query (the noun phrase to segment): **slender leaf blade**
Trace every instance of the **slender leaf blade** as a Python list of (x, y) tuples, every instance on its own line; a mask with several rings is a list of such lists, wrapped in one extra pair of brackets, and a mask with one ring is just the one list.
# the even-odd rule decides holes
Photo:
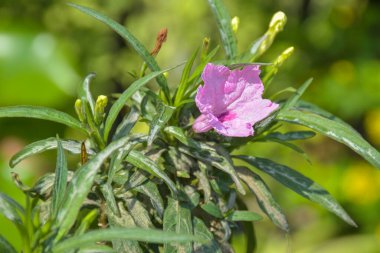
[(361, 137), (359, 133), (355, 131), (352, 127), (347, 124), (343, 122), (328, 119), (316, 114), (308, 113), (296, 110), (286, 110), (280, 112), (277, 116), (278, 120), (289, 122), (291, 123), (303, 125), (312, 129), (337, 141), (344, 144), (360, 155), (375, 167), (380, 169), (380, 153), (365, 140)]
[(150, 129), (148, 139), (148, 145), (151, 145), (157, 134), (165, 125), (170, 119), (174, 112), (176, 108), (171, 106), (166, 105), (162, 103), (160, 103), (158, 107), (158, 112), (154, 117), (150, 125)]
[(227, 218), (228, 220), (233, 221), (258, 221), (262, 219), (262, 217), (258, 214), (254, 212), (248, 211), (233, 211)]
[(222, 253), (221, 249), (220, 249), (216, 240), (215, 240), (213, 235), (201, 219), (194, 217), (193, 220), (193, 224), (194, 234), (198, 235), (209, 241), (206, 243), (200, 243), (194, 242), (193, 249), (195, 253)]
[[(56, 138), (52, 137), (46, 139), (34, 142), (26, 146), (12, 157), (9, 163), (10, 167), (12, 168), (18, 164), (18, 163), (27, 158), (33, 155), (41, 153), (48, 150), (55, 149), (57, 148), (57, 143)], [(61, 140), (62, 148), (74, 154), (80, 154), (81, 152), (81, 142), (80, 142), (73, 140)], [(93, 156), (94, 152), (94, 151), (90, 149), (87, 149), (87, 153)]]
[(96, 242), (101, 241), (110, 241), (116, 239), (122, 239), (155, 243), (166, 243), (183, 242), (202, 241), (206, 241), (198, 235), (185, 234), (183, 233), (181, 234), (153, 229), (129, 228), (112, 228), (110, 229), (104, 229), (91, 231), (79, 236), (69, 238), (55, 245), (52, 250), (53, 253), (61, 253), (67, 252), (70, 250), (77, 249)]
[[(128, 42), (128, 43), (146, 63), (149, 68), (153, 71), (161, 71), (155, 59), (141, 43), (140, 41), (123, 26), (119, 24), (113, 20), (102, 14), (96, 11), (89, 8), (72, 3), (68, 3), (69, 6), (73, 7), (86, 14), (100, 21), (108, 26), (117, 33)], [(153, 77), (157, 77), (157, 81), (159, 84), (168, 102), (170, 99), (170, 94), (167, 82), (165, 78), (162, 73), (166, 71), (162, 71), (157, 75)]]
[(350, 216), (346, 212), (339, 204), (329, 193), (329, 192), (313, 181), (309, 178), (294, 170), (284, 165), (279, 164), (267, 159), (263, 158), (253, 157), (240, 155), (235, 157), (242, 160), (266, 173), (284, 185), (298, 194), (306, 198), (319, 204), (331, 212), (335, 214), (343, 220), (349, 224), (356, 227), (357, 226)]
[(126, 161), (143, 170), (157, 177), (162, 179), (168, 186), (170, 190), (174, 193), (178, 193), (175, 185), (173, 181), (158, 167), (154, 161), (144, 155), (140, 152), (133, 150), (128, 154), (127, 158), (126, 156)]
[(21, 214), (25, 214), (24, 208), (14, 200), (8, 196), (0, 192), (0, 214), (1, 214), (9, 220), (16, 224), (17, 225), (22, 225), (23, 223)]
[[(175, 232), (179, 234), (192, 234), (192, 230), (191, 212), (189, 208), (184, 204), (173, 198), (168, 198), (168, 205), (164, 213), (163, 225), (164, 231), (169, 232)], [(190, 243), (178, 243), (174, 244), (164, 244), (164, 253), (172, 253), (178, 252), (189, 253), (193, 250)]]
[(88, 133), (78, 120), (71, 116), (63, 112), (50, 108), (38, 106), (10, 106), (8, 107), (0, 107), (0, 118), (7, 117), (16, 117), (33, 118), (51, 121), (59, 123), (65, 125), (83, 132)]
[(222, 43), (228, 59), (234, 59), (237, 55), (237, 43), (231, 24), (231, 19), (222, 1), (223, 0), (208, 0), (208, 2), (215, 18), (217, 23), (221, 38)]
[(309, 87), (313, 80), (313, 78), (310, 78), (302, 84), (300, 88), (296, 91), (292, 97), (288, 99), (286, 103), (282, 106), (281, 110), (284, 110), (292, 107), (298, 102), (300, 98), (306, 90)]
[(17, 253), (17, 252), (13, 246), (1, 235), (0, 236), (0, 252), (9, 253)]
[(245, 167), (237, 167), (237, 172), (239, 176), (246, 184), (250, 190), (256, 197), (258, 203), (260, 207), (267, 215), (275, 225), (287, 232), (289, 231), (288, 223), (285, 215), (281, 207), (276, 201), (272, 195), (269, 188), (261, 178), (260, 176)]
[(57, 160), (55, 172), (55, 177), (53, 190), (52, 194), (51, 209), (51, 217), (56, 217), (58, 213), (58, 211), (63, 200), (66, 190), (67, 181), (68, 175), (67, 161), (65, 156), (63, 147), (61, 141), (60, 141), (57, 136)]
[(104, 140), (107, 141), (108, 139), (109, 133), (117, 117), (117, 116), (122, 109), (129, 98), (138, 90), (143, 86), (145, 85), (151, 80), (159, 75), (163, 73), (168, 70), (162, 70), (164, 71), (159, 71), (150, 73), (142, 78), (137, 80), (128, 87), (115, 102), (112, 106), (109, 112), (105, 123), (104, 130)]

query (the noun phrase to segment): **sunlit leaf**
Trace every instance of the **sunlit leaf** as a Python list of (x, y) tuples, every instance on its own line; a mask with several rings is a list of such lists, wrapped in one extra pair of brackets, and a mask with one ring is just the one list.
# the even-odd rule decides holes
[(64, 253), (70, 250), (81, 248), (96, 242), (103, 241), (110, 241), (116, 239), (121, 239), (141, 241), (155, 243), (165, 243), (184, 242), (201, 241), (205, 241), (200, 236), (182, 233), (180, 234), (176, 233), (152, 229), (130, 228), (113, 228), (111, 229), (104, 229), (91, 231), (79, 236), (69, 238), (59, 243), (53, 247), (52, 252), (55, 253)]
[(254, 212), (248, 211), (233, 211), (227, 218), (228, 220), (233, 221), (258, 221), (262, 219), (262, 217), (258, 214)]
[(51, 210), (51, 217), (56, 217), (57, 215), (66, 191), (66, 189), (68, 174), (67, 162), (62, 145), (61, 141), (60, 141), (57, 136), (57, 154), (55, 174), (55, 178), (54, 185), (52, 193)]
[(87, 14), (100, 21), (108, 26), (126, 40), (128, 43), (138, 54), (146, 63), (149, 68), (153, 71), (159, 72), (156, 76), (152, 78), (157, 77), (157, 81), (165, 95), (167, 101), (170, 101), (170, 94), (166, 79), (162, 74), (162, 73), (166, 71), (161, 71), (157, 63), (154, 58), (144, 46), (123, 26), (119, 24), (113, 20), (102, 14), (96, 11), (89, 8), (72, 3), (67, 4)]
[(261, 177), (247, 168), (243, 167), (236, 167), (239, 176), (246, 184), (250, 190), (256, 197), (258, 203), (260, 207), (267, 215), (272, 221), (275, 225), (286, 231), (289, 231), (289, 228), (287, 220), (283, 211), (272, 195), (269, 188), (261, 178)]
[(302, 196), (306, 198), (319, 204), (328, 210), (332, 212), (349, 224), (353, 226), (357, 226), (351, 218), (346, 212), (332, 196), (326, 190), (316, 183), (309, 178), (294, 170), (284, 165), (279, 164), (267, 159), (255, 157), (245, 156), (240, 155), (235, 157), (244, 161), (266, 173), (290, 189)]
[(9, 220), (16, 224), (17, 225), (21, 225), (23, 224), (22, 220), (22, 216), (25, 212), (23, 207), (14, 200), (6, 195), (0, 192), (0, 214), (1, 214)]
[[(175, 232), (181, 234), (192, 234), (192, 228), (191, 213), (189, 208), (183, 203), (179, 201), (172, 198), (168, 198), (168, 204), (166, 209), (164, 213), (163, 226), (165, 232)], [(164, 244), (164, 253), (174, 253), (179, 252), (188, 253), (192, 252), (191, 243), (187, 242), (188, 243), (178, 243), (172, 244)]]
[(221, 212), (219, 207), (214, 203), (210, 201), (202, 205), (201, 206), (202, 209), (209, 214), (217, 218), (223, 218), (223, 216), (222, 212)]
[(33, 118), (51, 121), (63, 124), (83, 132), (88, 133), (78, 120), (67, 114), (63, 112), (50, 108), (43, 107), (37, 106), (10, 106), (8, 107), (0, 107), (0, 118), (7, 117), (16, 117)]
[(201, 219), (194, 217), (193, 220), (193, 224), (194, 234), (198, 235), (204, 238), (210, 242), (204, 243), (200, 243), (194, 242), (194, 252), (197, 253), (222, 253), (221, 249), (219, 248), (218, 244), (214, 238), (213, 234), (210, 231)]
[(237, 55), (237, 43), (231, 24), (231, 19), (222, 1), (223, 0), (208, 0), (208, 2), (216, 20), (219, 30), (221, 38), (222, 43), (228, 59), (234, 59)]
[(17, 252), (13, 246), (1, 235), (0, 236), (0, 252), (9, 253), (17, 253)]
[[(23, 160), (33, 155), (41, 153), (48, 150), (55, 149), (57, 148), (57, 143), (56, 138), (52, 137), (46, 139), (34, 142), (26, 146), (12, 157), (9, 163), (10, 167), (14, 168), (13, 167)], [(73, 154), (80, 154), (81, 152), (81, 142), (73, 140), (61, 140), (62, 146), (63, 148)], [(90, 155), (94, 155), (94, 151), (91, 149), (87, 149), (87, 153)]]
[(355, 131), (352, 127), (347, 124), (340, 121), (331, 120), (316, 114), (308, 113), (296, 110), (283, 110), (277, 115), (277, 119), (283, 121), (303, 125), (312, 129), (335, 140), (344, 144), (360, 155), (375, 167), (380, 168), (380, 153), (365, 140), (361, 137), (359, 133)]
[(158, 167), (154, 161), (144, 155), (140, 152), (133, 150), (128, 154), (128, 155), (125, 160), (137, 167), (159, 178), (160, 178), (166, 183), (173, 193), (176, 193), (177, 191), (176, 187), (174, 183), (168, 176), (168, 175)]
[(128, 135), (131, 130), (137, 122), (139, 117), (139, 113), (137, 108), (134, 106), (133, 105), (130, 109), (130, 112), (126, 115), (118, 126), (112, 139), (115, 140)]
[(161, 102), (158, 106), (157, 113), (153, 118), (153, 119), (150, 125), (150, 129), (148, 139), (148, 145), (151, 145), (158, 132), (163, 128), (170, 119), (174, 112), (176, 108), (171, 106), (168, 106), (162, 103)]

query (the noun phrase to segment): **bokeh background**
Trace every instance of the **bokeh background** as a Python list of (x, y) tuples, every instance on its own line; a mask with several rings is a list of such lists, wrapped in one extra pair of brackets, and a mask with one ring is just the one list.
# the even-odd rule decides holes
[[(289, 86), (297, 87), (310, 76), (314, 77), (314, 81), (304, 98), (332, 112), (350, 123), (376, 147), (380, 149), (380, 2), (365, 0), (297, 0), (291, 1), (269, 0), (225, 0), (231, 16), (240, 16), (240, 25), (237, 34), (240, 52), (248, 50), (252, 42), (265, 32), (271, 16), (280, 9), (288, 15), (288, 22), (283, 32), (279, 34), (271, 50), (259, 60), (263, 62), (271, 61), (287, 47), (294, 46), (296, 51), (281, 69), (272, 84), (274, 90)], [(63, 0), (0, 0), (0, 106), (27, 104), (53, 107), (74, 114), (73, 106), (79, 85), (89, 72), (97, 72), (92, 88), (95, 95), (121, 92), (133, 80), (130, 74), (140, 69), (141, 61), (116, 34), (99, 22), (67, 6)], [(287, 236), (267, 220), (256, 223), (255, 228), (258, 240), (257, 252), (268, 253), (286, 252), (309, 253), (355, 253), (360, 252), (371, 253), (380, 252), (380, 172), (345, 147), (319, 135), (301, 145), (309, 155), (311, 165), (302, 157), (285, 148), (266, 144), (253, 144), (239, 151), (265, 156), (295, 168), (328, 189), (346, 209), (358, 224), (358, 228), (349, 227), (332, 214), (291, 192), (264, 175), (276, 198), (287, 214), (292, 231)], [(73, 2), (97, 9), (123, 24), (149, 49), (153, 48), (157, 32), (164, 27), (169, 29), (168, 39), (156, 59), (162, 67), (170, 67), (187, 60), (196, 48), (200, 46), (204, 37), (211, 37), (211, 47), (219, 43), (219, 36), (206, 0), (158, 0), (154, 1), (142, 0), (74, 0)], [(28, 119), (0, 119), (0, 191), (7, 193), (23, 204), (23, 196), (13, 185), (10, 175), (11, 170), (7, 165), (11, 156), (27, 143), (58, 134), (63, 137), (76, 136), (71, 131), (58, 124)], [(48, 152), (17, 165), (15, 170), (27, 185), (43, 174), (54, 169), (54, 152)], [(0, 232), (16, 246), (20, 244), (20, 238), (12, 225), (0, 216)], [(238, 234), (233, 239), (237, 252), (242, 252), (247, 239)], [(174, 87), (179, 81), (179, 70), (169, 73), (170, 84)], [(251, 195), (245, 199), (252, 211), (258, 210)]]

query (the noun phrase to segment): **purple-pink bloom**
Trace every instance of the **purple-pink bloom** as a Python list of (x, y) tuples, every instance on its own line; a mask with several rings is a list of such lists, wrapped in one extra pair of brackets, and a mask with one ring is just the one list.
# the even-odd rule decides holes
[(278, 108), (278, 104), (274, 103), (267, 99), (262, 98), (264, 87), (259, 76), (260, 72), (258, 65), (248, 65), (241, 70), (239, 69), (232, 70), (222, 65), (214, 65), (210, 63), (206, 65), (202, 75), (204, 85), (199, 87), (195, 99), (196, 104), (202, 114), (194, 121), (193, 130), (198, 133), (205, 132), (213, 129), (220, 134), (233, 137), (246, 137), (254, 134), (253, 125), (257, 122), (265, 118), (271, 113)]

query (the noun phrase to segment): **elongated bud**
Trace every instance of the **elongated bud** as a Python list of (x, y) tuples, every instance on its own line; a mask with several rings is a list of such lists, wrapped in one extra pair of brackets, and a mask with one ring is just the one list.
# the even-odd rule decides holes
[(162, 28), (157, 35), (156, 42), (155, 46), (151, 52), (152, 57), (153, 56), (156, 56), (159, 52), (164, 42), (166, 41), (168, 32), (167, 28)]
[(201, 59), (204, 60), (202, 59), (206, 58), (209, 48), (210, 42), (210, 38), (206, 37), (203, 40), (201, 54)]
[(84, 111), (83, 104), (81, 99), (77, 99), (75, 102), (75, 110), (78, 117), (80, 121), (84, 123), (86, 119)]
[(294, 47), (290, 47), (288, 48), (280, 54), (276, 60), (275, 60), (273, 64), (277, 67), (281, 66), (283, 63), (284, 62), (292, 55), (294, 51)]
[(240, 21), (239, 17), (236, 16), (232, 18), (231, 23), (232, 29), (235, 34), (237, 33)]
[(101, 95), (99, 96), (98, 97), (95, 106), (95, 120), (96, 124), (100, 125), (104, 118), (104, 110), (107, 105), (108, 101), (108, 99), (106, 96), (102, 95)]
[(275, 13), (272, 18), (269, 25), (269, 29), (277, 33), (278, 32), (282, 31), (287, 21), (287, 18), (285, 14), (281, 11)]

